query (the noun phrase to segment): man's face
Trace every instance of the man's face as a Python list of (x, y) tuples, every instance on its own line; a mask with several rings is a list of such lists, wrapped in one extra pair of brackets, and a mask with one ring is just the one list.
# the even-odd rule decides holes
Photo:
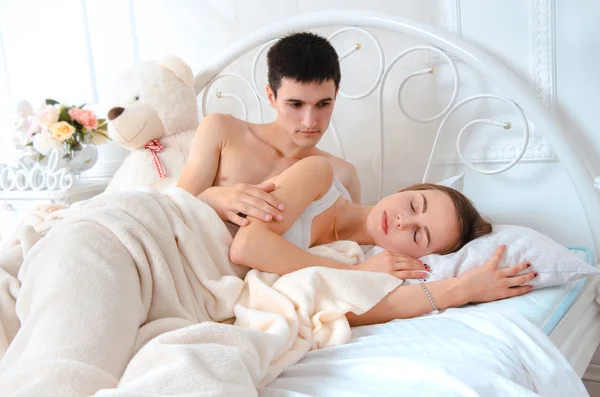
[(315, 83), (303, 84), (283, 77), (276, 99), (271, 87), (267, 85), (267, 93), (270, 104), (277, 112), (277, 121), (285, 134), (299, 147), (307, 148), (316, 146), (326, 129), (328, 128), (334, 107), (334, 103), (337, 95), (335, 84), (332, 80), (326, 80), (321, 84)]

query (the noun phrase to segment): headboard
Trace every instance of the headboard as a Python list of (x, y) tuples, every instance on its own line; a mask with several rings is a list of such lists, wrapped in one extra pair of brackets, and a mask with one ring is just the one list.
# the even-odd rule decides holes
[[(337, 36), (351, 31), (359, 33), (377, 50), (372, 63), (378, 65), (378, 73), (372, 86), (357, 94), (346, 94), (341, 87), (340, 95), (348, 99), (362, 99), (377, 92), (378, 100), (380, 153), (378, 167), (379, 174), (378, 189), (381, 198), (385, 173), (384, 164), (386, 138), (384, 121), (384, 88), (394, 65), (409, 54), (420, 51), (427, 51), (445, 63), (454, 82), (449, 102), (439, 113), (429, 117), (418, 117), (407, 110), (401, 94), (407, 83), (413, 78), (435, 72), (435, 66), (426, 67), (405, 75), (398, 85), (396, 97), (399, 110), (409, 119), (424, 124), (439, 121), (422, 180), (429, 181), (439, 144), (446, 131), (449, 118), (466, 104), (484, 99), (498, 101), (513, 109), (511, 120), (496, 120), (489, 118), (477, 118), (465, 124), (458, 134), (456, 144), (458, 156), (462, 162), (476, 172), (487, 174), (501, 173), (511, 168), (521, 160), (529, 142), (531, 125), (542, 132), (571, 181), (584, 211), (591, 231), (596, 252), (600, 247), (600, 196), (594, 186), (594, 178), (589, 172), (577, 152), (576, 146), (554, 115), (534, 94), (531, 88), (517, 77), (515, 73), (480, 48), (452, 34), (397, 16), (364, 10), (336, 10), (303, 14), (279, 21), (252, 32), (222, 51), (195, 77), (195, 90), (201, 96), (201, 108), (204, 115), (207, 111), (207, 97), (209, 90), (216, 81), (226, 78), (236, 79), (252, 92), (251, 97), (259, 111), (262, 122), (264, 101), (257, 87), (256, 70), (260, 57), (275, 40), (289, 32), (330, 27), (341, 27), (329, 36), (330, 40)], [(485, 124), (495, 127), (500, 131), (512, 128), (516, 121), (522, 126), (522, 142), (511, 161), (491, 169), (483, 168), (468, 160), (461, 150), (461, 139), (466, 131), (479, 124)], [(501, 88), (502, 94), (482, 93), (459, 98), (460, 74), (456, 64), (457, 60), (469, 66), (494, 85)], [(426, 44), (413, 46), (400, 51), (387, 62), (379, 41), (371, 31), (386, 31), (408, 36)], [(235, 72), (223, 72), (229, 65), (252, 50), (257, 50), (252, 63), (251, 82)], [(359, 42), (339, 54), (340, 62), (348, 59), (364, 45)], [(247, 110), (241, 97), (229, 92), (218, 91), (217, 96), (224, 97), (228, 96), (239, 102), (243, 109), (243, 117), (247, 117)], [(333, 121), (330, 126), (341, 156), (345, 157), (343, 144)]]

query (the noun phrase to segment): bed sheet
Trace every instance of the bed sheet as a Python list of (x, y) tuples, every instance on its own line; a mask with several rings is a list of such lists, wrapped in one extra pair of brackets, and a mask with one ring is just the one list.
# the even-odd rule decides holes
[(260, 391), (260, 397), (337, 396), (351, 397), (378, 396), (443, 396), (447, 397), (470, 396), (567, 396), (575, 397), (588, 395), (581, 381), (566, 360), (538, 328), (516, 312), (502, 313), (476, 307), (450, 309), (437, 316), (423, 316), (408, 320), (398, 320), (375, 326), (357, 327), (350, 343), (308, 353), (300, 362), (284, 371), (279, 378)]
[[(505, 343), (462, 322), (454, 314), (462, 311), (481, 310), (488, 312), (503, 311), (522, 319), (539, 333), (538, 337), (530, 339), (531, 346), (526, 346), (523, 350), (537, 351), (539, 342), (556, 355), (552, 360), (558, 362), (549, 371), (565, 366), (571, 367), (550, 341), (541, 334), (550, 335), (579, 297), (586, 279), (581, 279), (565, 285), (542, 289), (520, 297), (458, 309), (451, 309), (452, 316), (428, 315), (413, 319), (393, 321), (389, 323), (354, 328), (351, 341), (344, 345), (308, 353), (304, 359), (284, 372), (281, 376), (261, 391), (261, 397), (337, 396), (450, 396), (454, 395), (519, 396), (537, 395), (538, 390), (524, 363), (525, 359), (513, 350), (514, 342)], [(593, 256), (586, 247), (568, 247), (592, 264)], [(588, 395), (574, 384), (568, 396)], [(544, 381), (549, 388), (559, 387), (554, 378), (550, 377)], [(549, 357), (542, 354), (537, 359), (549, 361)], [(509, 325), (510, 330), (520, 334), (513, 325)], [(496, 325), (492, 323), (486, 327), (493, 329)]]

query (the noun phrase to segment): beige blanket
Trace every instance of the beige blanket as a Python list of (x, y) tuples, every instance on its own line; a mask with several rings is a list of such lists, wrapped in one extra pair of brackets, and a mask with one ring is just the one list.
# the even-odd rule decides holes
[[(42, 211), (22, 227), (0, 256), (0, 396), (132, 396), (165, 395), (208, 396), (254, 396), (258, 388), (276, 378), (282, 370), (301, 359), (307, 351), (345, 343), (350, 338), (350, 328), (344, 314), (350, 311), (359, 314), (368, 310), (401, 282), (386, 274), (312, 267), (282, 277), (253, 270), (242, 280), (227, 258), (231, 238), (224, 225), (212, 209), (181, 189), (171, 189), (161, 193), (150, 190), (104, 194), (65, 210), (50, 213)], [(340, 241), (334, 245), (312, 249), (315, 253), (345, 261), (349, 265), (363, 259), (359, 245)]]

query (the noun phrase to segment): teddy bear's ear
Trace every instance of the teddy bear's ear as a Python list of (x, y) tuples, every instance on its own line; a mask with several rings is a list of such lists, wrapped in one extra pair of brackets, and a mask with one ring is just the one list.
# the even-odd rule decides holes
[(179, 79), (183, 82), (189, 87), (193, 87), (194, 78), (193, 73), (190, 67), (184, 61), (177, 57), (169, 56), (164, 58), (161, 62), (161, 66), (166, 68), (172, 71), (176, 76)]

